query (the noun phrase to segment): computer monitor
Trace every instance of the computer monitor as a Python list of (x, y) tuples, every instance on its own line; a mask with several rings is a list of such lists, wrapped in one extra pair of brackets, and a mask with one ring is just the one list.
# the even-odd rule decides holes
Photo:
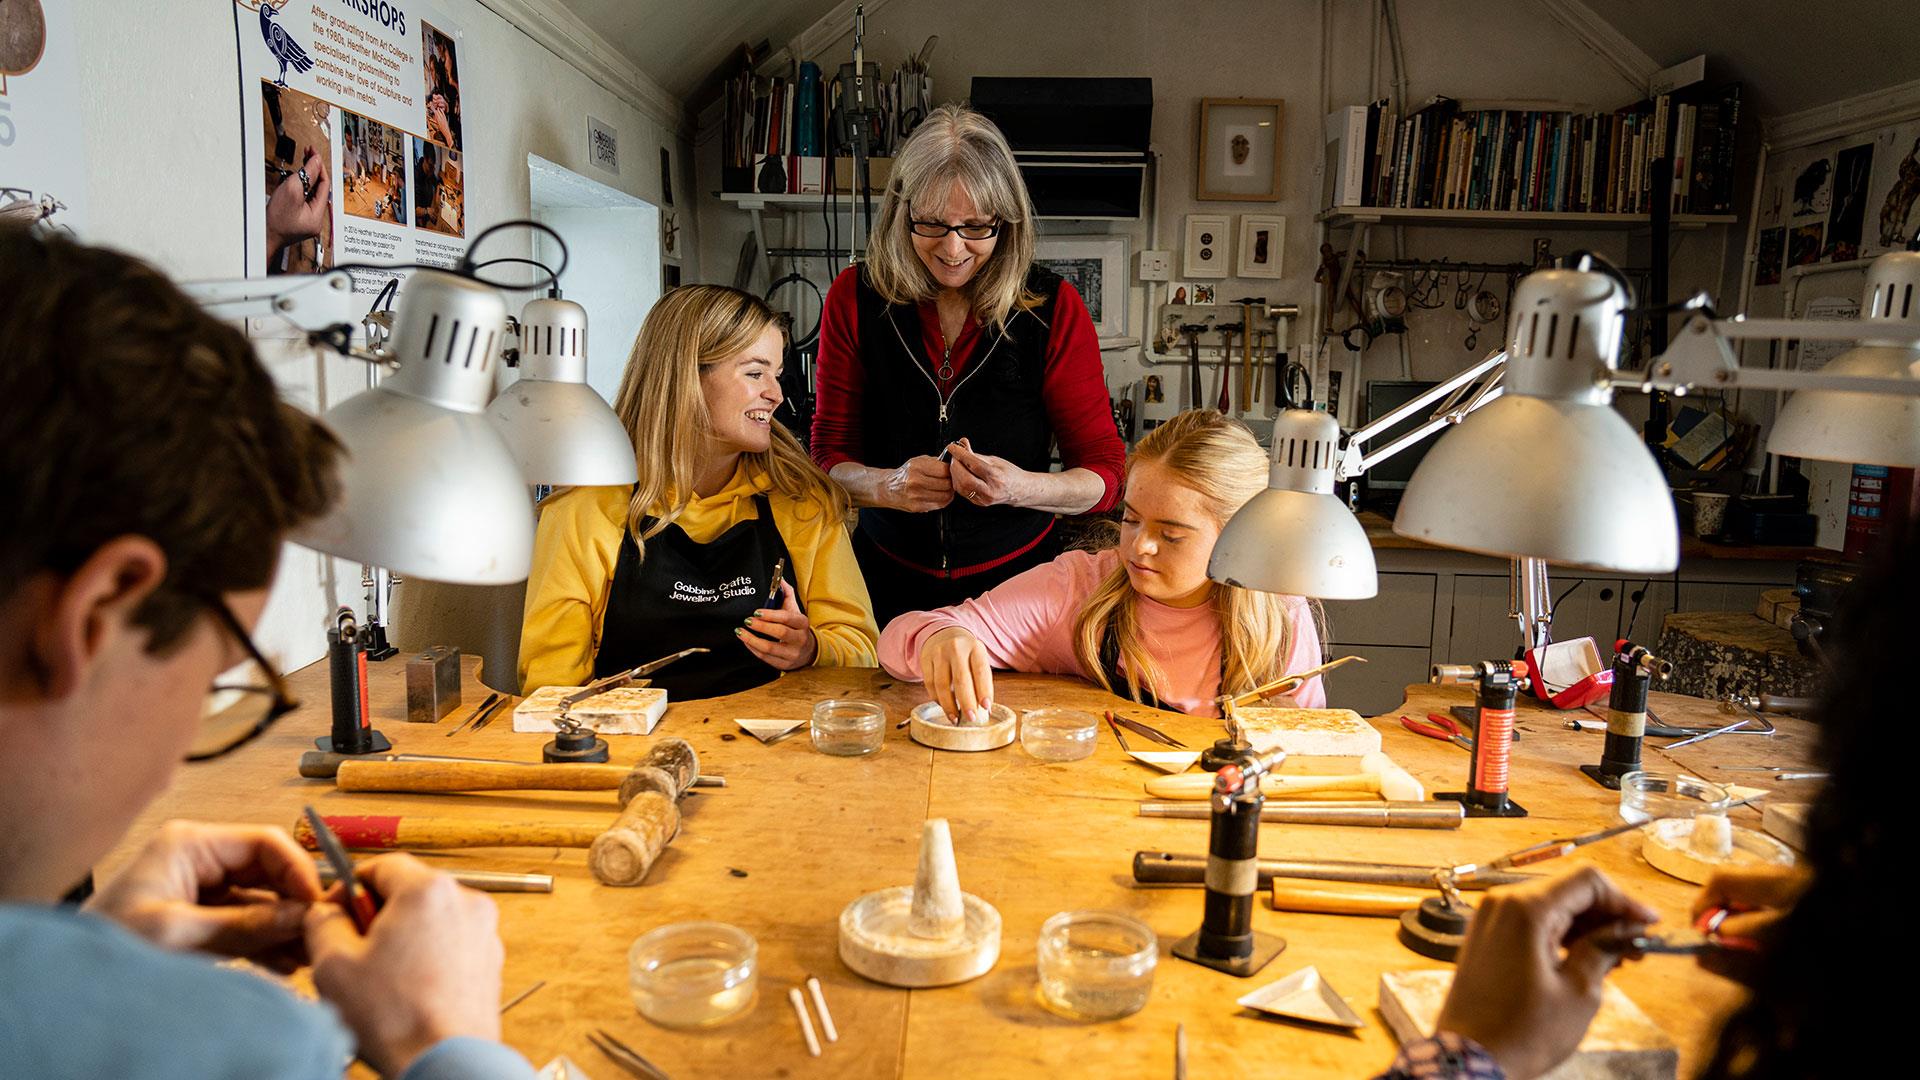
[[(1368, 500), (1396, 502), (1433, 441), (1431, 437), (1398, 453), (1368, 470), (1362, 477), (1363, 489)], [(1424, 381), (1371, 380), (1366, 385), (1363, 425), (1370, 423), (1437, 384)], [(1382, 448), (1426, 421), (1431, 409), (1415, 413), (1367, 441), (1369, 451)], [(1385, 493), (1380, 500), (1374, 499), (1375, 493)]]

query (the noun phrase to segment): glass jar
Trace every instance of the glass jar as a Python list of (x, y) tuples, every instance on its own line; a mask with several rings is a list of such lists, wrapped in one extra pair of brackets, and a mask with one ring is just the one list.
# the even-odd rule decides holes
[(1105, 911), (1070, 911), (1057, 914), (1045, 921), (1038, 937), (1037, 962), (1041, 1002), (1050, 1010), (1071, 1018), (1096, 1021), (1117, 1019), (1139, 1011), (1148, 1002), (1158, 955), (1157, 937), (1149, 927), (1128, 915)]
[(1730, 797), (1725, 787), (1691, 776), (1641, 770), (1623, 774), (1620, 785), (1620, 816), (1623, 822), (1641, 823), (1664, 818), (1691, 818), (1698, 814), (1723, 811)]
[(733, 926), (715, 922), (686, 922), (661, 926), (637, 939), (629, 950), (630, 991), (637, 1010), (654, 1023), (675, 1029), (717, 1025), (752, 1008), (757, 990), (757, 943), (752, 936)]
[(1099, 719), (1092, 714), (1078, 709), (1044, 708), (1025, 712), (1022, 717), (1020, 735), (1022, 746), (1033, 758), (1050, 762), (1066, 762), (1084, 759), (1094, 754)]
[(862, 756), (880, 751), (884, 740), (886, 716), (883, 706), (870, 701), (851, 699), (830, 699), (816, 703), (813, 710), (810, 732), (814, 747), (822, 753), (837, 756)]

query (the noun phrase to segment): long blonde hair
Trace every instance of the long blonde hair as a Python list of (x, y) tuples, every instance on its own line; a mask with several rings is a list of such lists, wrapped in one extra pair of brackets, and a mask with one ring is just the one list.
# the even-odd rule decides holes
[[(1245, 426), (1213, 409), (1183, 412), (1146, 435), (1128, 459), (1128, 474), (1143, 463), (1156, 462), (1171, 471), (1178, 482), (1200, 493), (1210, 516), (1221, 525), (1268, 485), (1268, 457)], [(1320, 619), (1318, 602), (1216, 583), (1210, 602), (1219, 619), (1224, 661), (1220, 693), (1241, 693), (1286, 674), (1282, 668), (1293, 644), (1292, 615), (1304, 603), (1317, 623)], [(1138, 599), (1122, 561), (1095, 589), (1077, 615), (1072, 639), (1081, 668), (1108, 690), (1115, 693), (1101, 659), (1101, 646), (1110, 624), (1124, 665), (1127, 695), (1139, 701), (1141, 687), (1165, 686), (1161, 670), (1141, 632)]]
[[(781, 326), (778, 316), (758, 297), (729, 287), (698, 283), (669, 291), (649, 311), (632, 349), (614, 405), (634, 447), (639, 477), (629, 504), (628, 525), (642, 559), (646, 540), (679, 517), (694, 498), (694, 482), (713, 427), (700, 382), (703, 370), (749, 349), (769, 327)], [(773, 489), (803, 505), (824, 504), (837, 521), (845, 518), (849, 504), (845, 491), (817, 467), (790, 431), (774, 422), (769, 451), (745, 455), (751, 467), (771, 477)], [(643, 521), (651, 514), (655, 522), (643, 530)]]
[(913, 304), (933, 299), (940, 289), (913, 249), (910, 227), (911, 207), (917, 202), (923, 214), (935, 211), (957, 185), (966, 191), (980, 212), (998, 220), (1000, 228), (996, 247), (964, 289), (974, 316), (983, 325), (1002, 332), (1015, 308), (1031, 308), (1044, 301), (1024, 288), (1034, 253), (1033, 206), (1009, 145), (997, 127), (982, 115), (962, 105), (950, 104), (934, 108), (895, 155), (892, 176), (868, 241), (867, 278), (878, 294), (890, 304)]

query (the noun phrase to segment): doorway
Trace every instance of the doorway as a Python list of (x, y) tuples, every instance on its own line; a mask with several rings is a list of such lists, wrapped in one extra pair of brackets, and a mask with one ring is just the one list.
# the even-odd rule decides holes
[[(563, 296), (586, 307), (588, 317), (588, 383), (609, 402), (615, 398), (631, 347), (647, 312), (662, 293), (658, 207), (530, 153), (528, 157), (531, 217), (561, 234), (570, 260), (560, 283)], [(536, 232), (535, 258), (555, 266), (559, 253), (549, 236)]]

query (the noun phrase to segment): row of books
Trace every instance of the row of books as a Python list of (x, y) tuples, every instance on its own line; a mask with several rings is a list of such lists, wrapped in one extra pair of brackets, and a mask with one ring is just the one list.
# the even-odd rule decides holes
[(727, 167), (746, 169), (765, 156), (819, 155), (823, 136), (821, 125), (825, 112), (821, 100), (821, 85), (816, 78), (802, 84), (793, 79), (760, 77), (743, 70), (727, 81), (723, 133)]
[(1335, 206), (1538, 212), (1650, 213), (1662, 170), (1671, 180), (1668, 203), (1674, 213), (1720, 214), (1732, 212), (1734, 157), (1740, 98), (1740, 83), (1711, 88), (1699, 84), (1608, 113), (1544, 109), (1463, 109), (1457, 100), (1437, 96), (1405, 118), (1392, 111), (1385, 100), (1337, 110), (1326, 119)]

